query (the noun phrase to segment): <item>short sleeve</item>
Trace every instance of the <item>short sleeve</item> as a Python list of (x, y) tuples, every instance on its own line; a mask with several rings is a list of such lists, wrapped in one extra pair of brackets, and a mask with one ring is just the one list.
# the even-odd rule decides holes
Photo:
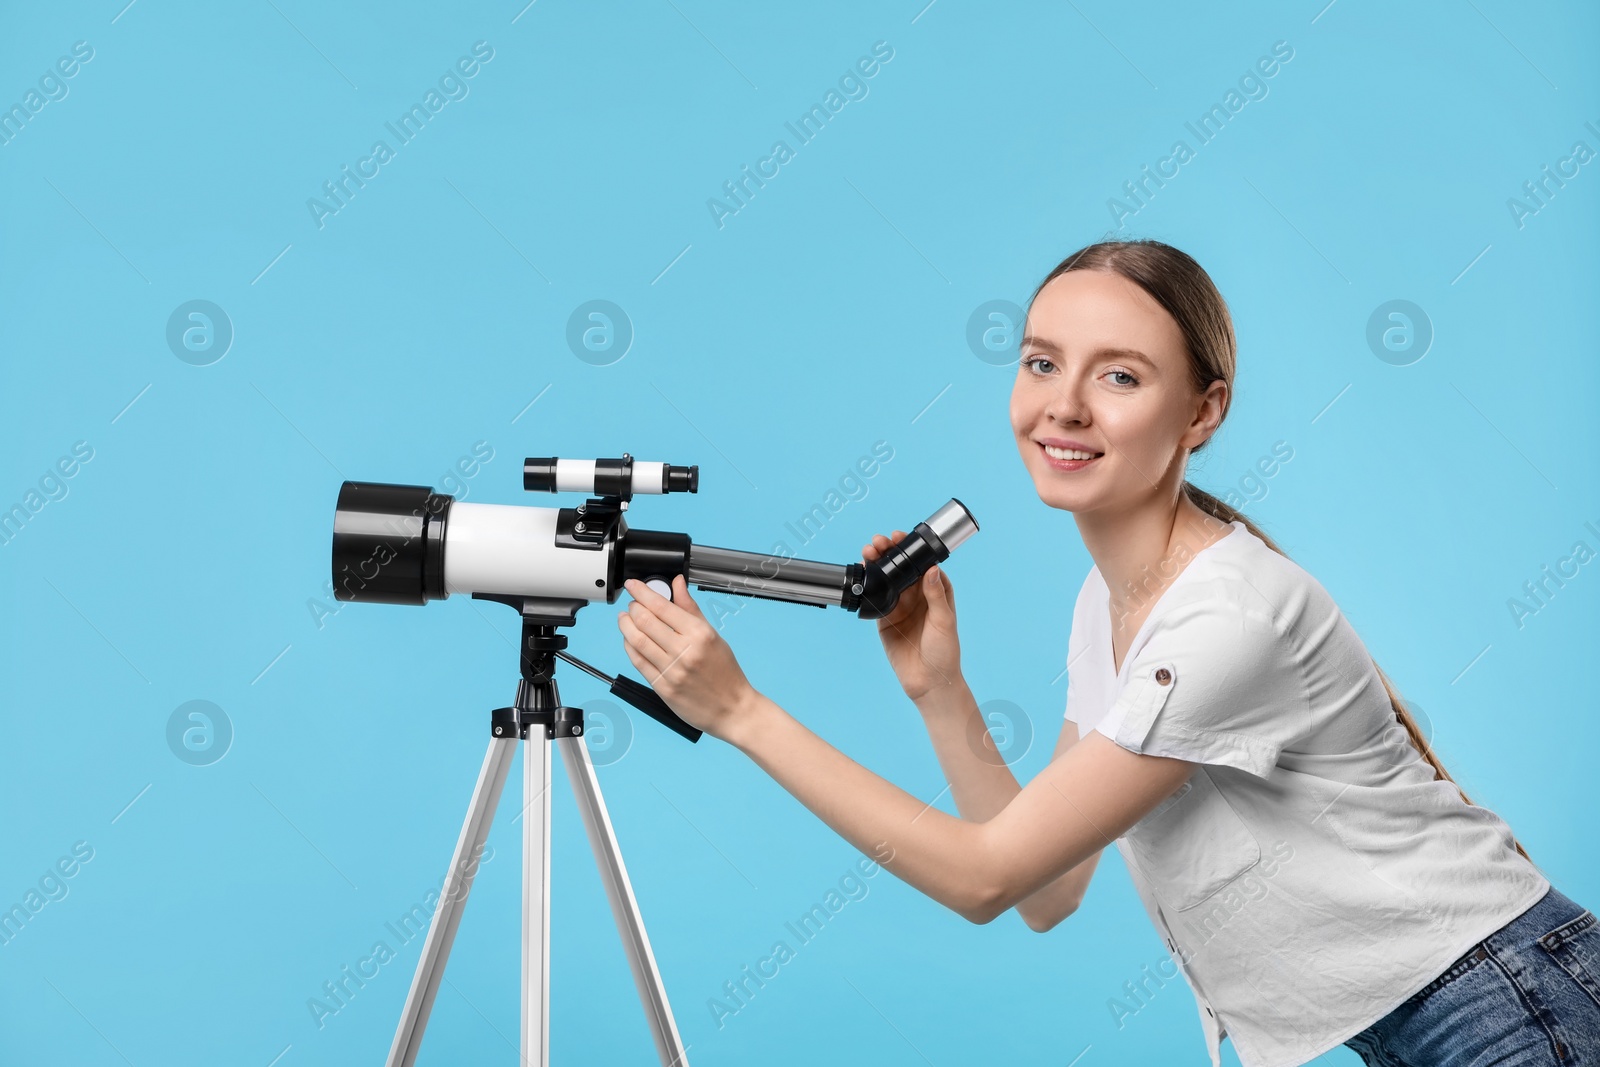
[(1305, 734), (1311, 721), (1310, 706), (1292, 639), (1278, 632), (1270, 616), (1217, 595), (1214, 585), (1207, 596), (1194, 596), (1167, 609), (1152, 622), (1153, 630), (1128, 667), (1128, 679), (1115, 704), (1094, 728), (1130, 751), (1238, 768), (1264, 778), (1272, 772), (1283, 749)]
[(1081, 694), (1082, 686), (1074, 683), (1081, 672), (1075, 669), (1081, 664), (1085, 647), (1089, 643), (1087, 606), (1091, 601), (1090, 593), (1091, 585), (1098, 577), (1097, 569), (1091, 569), (1082, 586), (1075, 602), (1068, 643), (1065, 668), (1067, 672), (1067, 686), (1064, 719), (1076, 724), (1082, 720), (1075, 708), (1075, 702)]

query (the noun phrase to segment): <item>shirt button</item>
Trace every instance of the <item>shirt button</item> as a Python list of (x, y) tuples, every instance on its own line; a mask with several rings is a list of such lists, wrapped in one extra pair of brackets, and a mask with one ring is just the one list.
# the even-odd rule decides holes
[(1155, 673), (1155, 679), (1160, 685), (1165, 686), (1169, 684), (1171, 680), (1171, 672), (1166, 668), (1159, 668)]

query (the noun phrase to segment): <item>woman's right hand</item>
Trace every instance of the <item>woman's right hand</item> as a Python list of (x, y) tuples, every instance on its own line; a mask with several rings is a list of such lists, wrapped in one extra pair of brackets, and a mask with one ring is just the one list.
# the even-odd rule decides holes
[[(960, 656), (954, 605), (953, 586), (940, 567), (929, 568), (921, 580), (901, 593), (893, 610), (878, 621), (879, 634), (891, 666), (907, 695), (915, 702), (941, 687), (960, 683)], [(907, 535), (896, 529), (892, 538), (879, 534), (863, 550), (863, 561), (877, 560)]]

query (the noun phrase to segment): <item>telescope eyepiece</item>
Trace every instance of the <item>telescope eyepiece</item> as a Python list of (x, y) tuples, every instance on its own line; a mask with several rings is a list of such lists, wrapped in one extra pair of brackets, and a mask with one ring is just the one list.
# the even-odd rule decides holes
[(698, 493), (698, 465), (682, 466), (664, 465), (664, 493), (677, 492)]
[(979, 529), (976, 521), (966, 507), (955, 497), (924, 522), (918, 523), (909, 534), (879, 559), (865, 567), (857, 614), (862, 619), (881, 619), (893, 610), (901, 593), (921, 579), (928, 569), (948, 558), (952, 551)]

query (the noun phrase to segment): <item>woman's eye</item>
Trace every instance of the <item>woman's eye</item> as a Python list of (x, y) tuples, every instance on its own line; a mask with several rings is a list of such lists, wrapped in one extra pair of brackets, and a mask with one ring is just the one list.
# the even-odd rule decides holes
[[(1033, 373), (1035, 378), (1041, 378), (1057, 368), (1055, 364), (1041, 355), (1030, 355), (1021, 359), (1019, 365)], [(1140, 380), (1127, 371), (1105, 371), (1113, 376), (1112, 384), (1123, 387), (1138, 386)]]

